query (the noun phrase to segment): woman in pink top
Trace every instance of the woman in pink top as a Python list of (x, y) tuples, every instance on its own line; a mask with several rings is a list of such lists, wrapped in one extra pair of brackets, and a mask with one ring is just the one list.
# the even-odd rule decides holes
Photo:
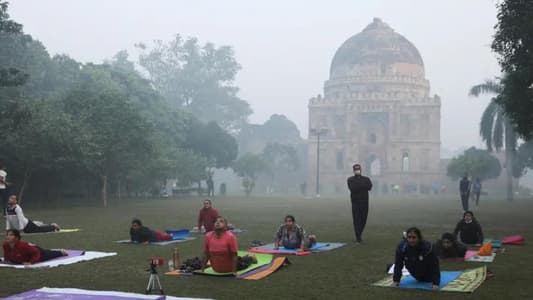
[(208, 260), (213, 270), (219, 273), (232, 273), (236, 275), (237, 270), (241, 270), (246, 268), (252, 264), (257, 263), (257, 259), (253, 256), (246, 255), (242, 257), (237, 256), (238, 247), (236, 238), (234, 234), (227, 230), (227, 226), (228, 222), (224, 217), (218, 216), (215, 221), (214, 226), (214, 231), (208, 232), (205, 237), (204, 248), (204, 255), (202, 263), (202, 271), (204, 271)]

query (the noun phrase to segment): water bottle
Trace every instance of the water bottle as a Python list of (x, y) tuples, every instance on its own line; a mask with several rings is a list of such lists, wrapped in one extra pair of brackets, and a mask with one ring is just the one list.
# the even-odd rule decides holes
[(180, 261), (178, 248), (176, 247), (173, 252), (173, 256), (172, 260), (174, 269), (178, 270), (180, 267)]

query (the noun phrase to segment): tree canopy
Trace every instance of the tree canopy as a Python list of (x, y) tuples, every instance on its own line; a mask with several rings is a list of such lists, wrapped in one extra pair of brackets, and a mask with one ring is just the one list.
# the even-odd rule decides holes
[(530, 115), (533, 115), (533, 1), (528, 1), (503, 0), (498, 5), (498, 22), (494, 29), (496, 30), (492, 44), (492, 48), (499, 56), (499, 62), (503, 72), (507, 74), (503, 81), (502, 97), (498, 97), (497, 101), (502, 105), (509, 116), (520, 135), (528, 139), (533, 138), (533, 120)]
[(497, 178), (500, 174), (501, 170), (501, 166), (497, 158), (491, 155), (490, 152), (472, 147), (459, 156), (452, 158), (447, 169), (447, 175), (455, 180), (461, 177), (466, 173), (475, 178), (479, 178), (482, 180), (493, 178)]

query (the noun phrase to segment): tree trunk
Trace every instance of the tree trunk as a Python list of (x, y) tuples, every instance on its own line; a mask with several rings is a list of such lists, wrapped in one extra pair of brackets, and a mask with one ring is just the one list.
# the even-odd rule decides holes
[(507, 186), (507, 200), (510, 202), (514, 201), (513, 200), (513, 153), (512, 149), (506, 149), (506, 166)]
[(31, 177), (31, 170), (30, 172), (29, 168), (26, 168), (24, 172), (23, 182), (19, 191), (19, 193), (17, 197), (19, 205), (20, 204), (22, 203), (24, 193), (26, 189), (29, 184), (29, 181)]
[(107, 200), (107, 175), (102, 175), (102, 187), (101, 194), (104, 207), (107, 208), (108, 205)]
[(121, 199), (121, 180), (122, 179), (118, 178), (117, 183), (117, 197), (120, 202)]

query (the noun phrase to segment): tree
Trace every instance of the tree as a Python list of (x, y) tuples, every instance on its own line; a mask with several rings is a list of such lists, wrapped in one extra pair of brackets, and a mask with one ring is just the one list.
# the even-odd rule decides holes
[(502, 93), (503, 88), (500, 82), (488, 80), (486, 82), (472, 87), (469, 94), (476, 97), (482, 94), (495, 94), (496, 96), (492, 98), (489, 104), (483, 113), (480, 125), (480, 134), (483, 140), (486, 144), (489, 151), (495, 150), (499, 151), (504, 147), (506, 159), (505, 165), (507, 178), (507, 197), (508, 201), (513, 201), (513, 174), (514, 158), (516, 150), (517, 140), (517, 135), (511, 122), (503, 108), (497, 101), (498, 97), (502, 98), (506, 96)]
[(533, 138), (533, 135), (533, 94), (533, 2), (529, 1), (503, 0), (498, 5), (498, 22), (494, 29), (496, 30), (492, 44), (492, 48), (499, 56), (499, 62), (503, 72), (508, 75), (503, 79), (502, 97), (497, 98), (497, 102), (501, 104), (515, 126), (518, 133), (527, 139)]
[(497, 158), (491, 155), (489, 151), (478, 149), (472, 147), (464, 152), (463, 154), (453, 158), (450, 162), (447, 169), (447, 176), (451, 177), (454, 181), (461, 177), (466, 173), (475, 178), (479, 178), (482, 180), (493, 178), (497, 178), (500, 174), (501, 170), (501, 166)]
[(88, 65), (83, 69), (82, 80), (77, 88), (73, 89), (63, 100), (64, 109), (74, 122), (79, 134), (73, 142), (77, 146), (79, 159), (89, 171), (101, 179), (101, 195), (104, 206), (107, 206), (107, 193), (109, 178), (118, 174), (125, 173), (143, 161), (148, 160), (151, 154), (152, 146), (148, 137), (151, 135), (151, 127), (141, 115), (140, 111), (122, 90), (119, 85), (113, 81), (108, 70), (105, 66)]
[[(4, 49), (10, 48), (9, 40), (11, 40), (14, 36), (22, 33), (22, 25), (10, 19), (7, 12), (8, 8), (8, 3), (0, 0), (0, 43)], [(13, 86), (22, 85), (27, 79), (28, 75), (24, 73), (20, 70), (16, 68), (10, 67), (5, 67), (1, 66), (0, 69), (0, 87), (7, 86)]]
[(206, 124), (196, 121), (191, 127), (188, 133), (186, 140), (187, 147), (204, 156), (207, 160), (209, 167), (224, 168), (230, 167), (232, 162), (236, 159), (238, 152), (238, 147), (235, 138), (226, 132), (215, 122), (210, 122)]
[(255, 186), (255, 182), (259, 173), (264, 172), (267, 164), (260, 155), (256, 155), (251, 153), (246, 153), (235, 161), (232, 167), (234, 171), (238, 176), (242, 177), (242, 183), (245, 193), (247, 197), (251, 194)]
[(299, 168), (300, 164), (297, 153), (295, 148), (289, 145), (285, 145), (277, 143), (271, 143), (266, 146), (263, 151), (263, 160), (269, 162), (267, 170), (270, 176), (270, 186), (272, 190), (275, 185), (278, 185), (287, 191), (288, 188), (288, 183), (291, 182), (291, 176), (293, 172)]
[(184, 109), (191, 113), (204, 122), (214, 121), (230, 132), (237, 131), (246, 123), (248, 117), (252, 112), (247, 102), (237, 97), (238, 88), (232, 85), (240, 66), (235, 59), (233, 49), (227, 46), (215, 47), (211, 42), (200, 46), (196, 38), (183, 39), (180, 35), (176, 35), (175, 39), (165, 44), (163, 41), (155, 41), (154, 46), (151, 50), (144, 44), (135, 45), (141, 52), (139, 63), (148, 73), (150, 79), (155, 87), (174, 109)]

